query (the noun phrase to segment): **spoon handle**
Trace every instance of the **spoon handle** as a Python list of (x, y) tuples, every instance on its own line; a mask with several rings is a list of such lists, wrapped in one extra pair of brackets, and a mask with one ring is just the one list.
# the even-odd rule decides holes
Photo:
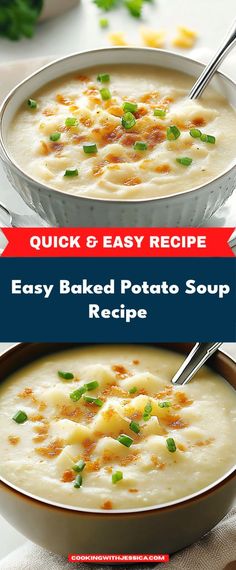
[(193, 86), (189, 94), (189, 99), (195, 99), (199, 97), (207, 86), (215, 72), (218, 68), (228, 53), (229, 53), (236, 43), (236, 20), (233, 25), (220, 48), (206, 67), (196, 82)]
[(183, 363), (175, 375), (172, 380), (172, 384), (177, 385), (183, 385), (187, 384), (196, 373), (208, 359), (219, 347), (223, 343), (211, 342), (206, 343), (196, 343), (192, 350)]

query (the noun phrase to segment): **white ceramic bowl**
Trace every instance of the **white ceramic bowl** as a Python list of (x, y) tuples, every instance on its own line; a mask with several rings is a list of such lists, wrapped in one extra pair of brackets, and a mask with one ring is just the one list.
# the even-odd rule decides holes
[[(69, 195), (64, 192), (55, 190), (33, 179), (24, 172), (20, 168), (8, 152), (7, 143), (7, 134), (10, 123), (20, 105), (28, 98), (30, 94), (39, 89), (50, 81), (58, 78), (68, 73), (84, 69), (91, 66), (113, 65), (122, 63), (159, 66), (184, 72), (195, 77), (199, 76), (204, 66), (200, 63), (179, 55), (166, 51), (147, 48), (105, 48), (72, 55), (54, 62), (41, 69), (17, 86), (8, 96), (1, 109), (0, 118), (1, 125), (0, 136), (0, 154), (8, 177), (13, 186), (20, 194), (26, 203), (53, 226), (93, 227), (111, 226), (124, 227), (147, 226), (171, 227), (204, 225), (214, 213), (226, 200), (232, 193), (235, 187), (236, 177), (236, 163), (219, 176), (208, 183), (193, 189), (166, 197), (161, 197), (142, 200), (117, 200), (99, 199)], [(230, 103), (236, 107), (236, 84), (223, 74), (217, 73), (211, 84), (224, 95)]]
[[(17, 487), (4, 479), (0, 480), (0, 510), (6, 520), (29, 539), (51, 551), (66, 556), (70, 553), (171, 553), (181, 549), (197, 541), (223, 518), (232, 506), (235, 498), (236, 482), (236, 471), (233, 467), (219, 479), (204, 489), (187, 497), (167, 504), (140, 509), (108, 511), (78, 508), (55, 503), (35, 496)], [(0, 356), (0, 384), (13, 372), (42, 356), (57, 351), (72, 347), (67, 343), (59, 344), (30, 343), (17, 345)], [(207, 363), (236, 389), (236, 363), (230, 358), (218, 351)], [(188, 353), (190, 344), (162, 344), (167, 349)], [(183, 486), (185, 475), (183, 472)]]

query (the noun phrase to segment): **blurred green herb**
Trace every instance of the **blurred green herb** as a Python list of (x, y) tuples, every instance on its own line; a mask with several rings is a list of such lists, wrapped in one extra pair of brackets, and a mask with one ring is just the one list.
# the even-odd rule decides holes
[(32, 38), (38, 18), (43, 6), (43, 0), (0, 0), (0, 35), (4, 36), (12, 40), (18, 40), (22, 37)]
[(152, 2), (152, 0), (93, 0), (93, 1), (97, 6), (99, 8), (106, 11), (112, 10), (114, 8), (119, 5), (124, 5), (128, 10), (131, 15), (136, 18), (140, 18), (142, 14), (142, 9), (145, 2)]

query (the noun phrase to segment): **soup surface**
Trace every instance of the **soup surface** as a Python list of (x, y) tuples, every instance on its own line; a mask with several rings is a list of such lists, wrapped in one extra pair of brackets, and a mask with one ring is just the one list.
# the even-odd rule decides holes
[(35, 94), (29, 93), (30, 100), (19, 110), (9, 130), (8, 145), (11, 154), (19, 165), (28, 175), (52, 188), (76, 195), (113, 199), (144, 199), (177, 193), (202, 185), (222, 173), (235, 159), (235, 146), (236, 114), (224, 98), (210, 88), (199, 101), (189, 101), (187, 96), (194, 79), (182, 73), (146, 66), (117, 65), (110, 68), (92, 68), (63, 78), (48, 85)]
[(95, 508), (104, 510), (142, 508), (175, 500), (200, 490), (224, 474), (235, 462), (235, 449), (234, 445), (236, 413), (236, 398), (233, 389), (220, 377), (205, 367), (192, 382), (184, 388), (173, 386), (170, 381), (183, 359), (181, 355), (152, 347), (132, 346), (102, 346), (78, 348), (44, 357), (14, 374), (2, 385), (0, 395), (0, 473), (8, 481), (29, 492), (52, 501), (84, 508)]

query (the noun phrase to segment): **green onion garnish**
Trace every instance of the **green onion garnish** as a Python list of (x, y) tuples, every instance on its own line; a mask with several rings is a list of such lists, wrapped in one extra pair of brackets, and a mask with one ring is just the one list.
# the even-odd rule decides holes
[(200, 138), (202, 133), (201, 132), (199, 129), (193, 128), (189, 130), (189, 132), (192, 137), (195, 138)]
[(104, 74), (100, 74), (97, 76), (97, 80), (101, 82), (102, 83), (106, 83), (110, 81), (110, 75), (107, 73), (102, 73)]
[(181, 134), (179, 128), (173, 125), (167, 128), (167, 139), (170, 140), (175, 140), (179, 138), (180, 134)]
[(83, 149), (86, 154), (90, 154), (97, 153), (98, 151), (96, 143), (86, 143), (83, 145)]
[(176, 446), (175, 442), (173, 438), (167, 438), (166, 443), (167, 447), (169, 452), (175, 452), (176, 450)]
[(130, 425), (129, 426), (130, 428), (133, 432), (138, 434), (140, 432), (140, 428), (139, 424), (134, 421), (131, 421)]
[(101, 89), (100, 92), (102, 100), (106, 101), (107, 100), (111, 99), (111, 93), (109, 89), (104, 87), (104, 88)]
[(78, 474), (75, 479), (74, 486), (76, 488), (80, 488), (82, 484), (82, 476), (79, 474)]
[(133, 439), (127, 435), (125, 434), (121, 434), (117, 439), (121, 444), (129, 448), (132, 444), (133, 443)]
[(122, 125), (126, 130), (130, 129), (136, 124), (136, 120), (134, 116), (131, 112), (126, 112), (122, 118)]
[(201, 141), (206, 142), (211, 144), (215, 144), (216, 140), (214, 136), (205, 134), (201, 134), (201, 138), (200, 136)]
[(64, 379), (66, 380), (70, 380), (74, 378), (74, 374), (69, 372), (58, 371), (58, 375), (59, 377)]
[(76, 462), (72, 468), (74, 471), (79, 473), (82, 472), (86, 465), (86, 464), (83, 460), (82, 458), (81, 461), (80, 459), (77, 463)]
[(158, 402), (158, 406), (161, 408), (167, 408), (171, 407), (171, 403), (168, 401), (164, 401), (162, 402)]
[(123, 479), (123, 473), (120, 471), (116, 471), (116, 472), (112, 474), (112, 483), (114, 484)]
[(128, 102), (128, 101), (123, 103), (123, 109), (125, 112), (129, 112), (134, 113), (138, 110), (138, 105), (136, 103)]
[(73, 177), (78, 176), (79, 172), (78, 173), (78, 169), (74, 168), (76, 169), (66, 169), (65, 173), (64, 174), (65, 177)]
[(87, 391), (90, 391), (95, 389), (100, 386), (98, 385), (100, 384), (96, 381), (93, 381), (91, 382), (90, 382), (86, 384), (85, 385)]
[(139, 389), (135, 386), (133, 387), (129, 390), (130, 395), (131, 394), (136, 393), (138, 390)]
[(179, 157), (181, 158), (176, 158), (176, 162), (177, 162), (182, 165), (184, 166), (188, 166), (191, 165), (192, 161), (192, 158), (188, 157)]
[(56, 133), (52, 133), (50, 136), (50, 140), (54, 142), (58, 141), (60, 139), (61, 135), (61, 133), (59, 132), (54, 132)]
[(32, 99), (28, 99), (27, 103), (30, 108), (32, 109), (36, 109), (37, 107), (37, 103), (36, 101)]
[(74, 391), (70, 394), (70, 399), (75, 402), (79, 401), (84, 393), (86, 392), (86, 388), (87, 387), (83, 386), (78, 389)]
[(144, 410), (143, 417), (144, 421), (148, 421), (150, 419), (152, 410), (152, 406), (151, 402), (148, 402), (145, 407)]
[(77, 119), (74, 117), (68, 117), (65, 121), (65, 125), (68, 127), (72, 127), (77, 125)]
[(148, 146), (145, 142), (137, 141), (136, 141), (134, 145), (134, 149), (139, 151), (143, 151), (147, 150)]
[(11, 418), (17, 423), (20, 424), (22, 424), (28, 420), (28, 416), (27, 415), (24, 411), (20, 410)]
[(165, 117), (166, 115), (166, 110), (157, 108), (157, 109), (154, 110), (154, 116)]
[(100, 27), (103, 28), (107, 28), (109, 24), (109, 22), (107, 18), (100, 18), (99, 23)]
[(95, 405), (99, 407), (102, 407), (103, 405), (103, 401), (101, 399), (93, 397), (85, 396), (83, 396), (84, 401), (91, 404)]

